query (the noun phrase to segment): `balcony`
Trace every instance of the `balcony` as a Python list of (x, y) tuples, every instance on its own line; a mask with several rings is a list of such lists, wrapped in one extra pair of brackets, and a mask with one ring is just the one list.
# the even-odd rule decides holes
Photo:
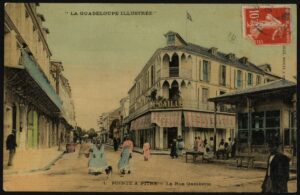
[(169, 77), (179, 77), (179, 68), (177, 67), (169, 67)]
[(182, 106), (182, 101), (180, 100), (168, 100), (164, 99), (162, 100), (157, 100), (149, 102), (150, 104), (150, 108), (152, 109), (156, 109), (173, 108), (181, 108)]
[[(160, 109), (177, 109), (175, 108), (187, 109), (203, 111), (207, 111), (214, 112), (214, 103), (210, 102), (205, 103), (201, 103), (196, 101), (184, 100), (178, 99), (180, 100), (173, 100), (162, 99), (158, 100), (150, 101), (136, 109), (135, 112), (130, 113), (131, 117), (136, 116), (145, 112), (151, 109), (151, 110)], [(233, 113), (235, 112), (235, 108), (233, 106), (229, 105), (218, 105), (217, 108), (217, 112), (226, 112)]]
[(24, 67), (36, 82), (47, 95), (57, 107), (61, 110), (62, 108), (62, 103), (59, 97), (44, 74), (41, 70), (36, 62), (23, 50), (22, 49), (23, 63)]

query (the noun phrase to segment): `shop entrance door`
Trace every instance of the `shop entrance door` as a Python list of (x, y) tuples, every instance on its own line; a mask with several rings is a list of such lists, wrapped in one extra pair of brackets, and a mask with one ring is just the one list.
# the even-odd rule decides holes
[(177, 127), (172, 127), (174, 128), (167, 128), (167, 134), (168, 144), (168, 148), (170, 148), (170, 145), (173, 139), (177, 139)]

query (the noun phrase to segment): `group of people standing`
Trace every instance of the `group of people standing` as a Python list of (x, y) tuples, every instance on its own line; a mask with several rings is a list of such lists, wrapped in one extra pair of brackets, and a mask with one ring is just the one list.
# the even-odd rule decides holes
[(236, 149), (236, 139), (233, 139), (233, 141), (230, 137), (228, 140), (228, 142), (225, 142), (224, 139), (220, 139), (222, 140), (220, 141), (218, 150), (216, 154), (217, 158), (218, 158), (222, 155), (223, 158), (228, 159), (230, 155), (231, 158), (234, 158), (235, 157)]
[[(212, 158), (213, 158), (214, 154), (213, 148), (214, 144), (213, 138), (211, 136), (209, 144), (208, 142), (207, 144), (207, 139), (205, 139), (203, 140), (200, 136), (196, 136), (195, 138), (194, 145), (194, 151), (200, 152), (203, 153), (203, 157)], [(218, 158), (222, 155), (225, 159), (226, 156), (226, 159), (230, 157), (233, 158), (235, 157), (236, 148), (236, 144), (235, 139), (231, 140), (233, 139), (229, 138), (229, 143), (225, 142), (224, 143), (224, 139), (221, 139), (218, 149), (216, 153), (216, 157)]]
[(195, 138), (194, 145), (194, 151), (196, 151), (202, 153), (203, 153), (203, 159), (212, 159), (214, 155), (213, 150), (213, 141), (214, 140), (210, 139), (210, 143), (207, 143), (207, 139), (205, 139), (203, 140), (200, 136), (196, 136)]

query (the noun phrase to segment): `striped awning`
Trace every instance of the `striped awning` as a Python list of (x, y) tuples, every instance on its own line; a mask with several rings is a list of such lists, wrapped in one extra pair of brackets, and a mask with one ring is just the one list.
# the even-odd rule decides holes
[(151, 115), (149, 114), (145, 114), (147, 115), (144, 115), (136, 119), (131, 122), (130, 130), (146, 129), (147, 129), (151, 127)]
[[(213, 113), (193, 112), (184, 112), (185, 122), (185, 126), (188, 127), (208, 128), (214, 128), (214, 115)], [(216, 121), (217, 122), (216, 127), (219, 128), (235, 128), (235, 115), (217, 114)]]
[(151, 115), (151, 122), (154, 123), (160, 127), (177, 127), (181, 126), (181, 118), (182, 112), (180, 111), (171, 111), (169, 112), (152, 112)]

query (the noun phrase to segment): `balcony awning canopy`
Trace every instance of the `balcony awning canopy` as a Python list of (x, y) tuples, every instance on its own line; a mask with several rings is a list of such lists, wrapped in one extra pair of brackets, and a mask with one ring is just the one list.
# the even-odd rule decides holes
[(293, 82), (287, 80), (279, 79), (281, 80), (277, 80), (259, 85), (255, 87), (237, 90), (232, 92), (226, 93), (222, 95), (210, 98), (207, 100), (218, 103), (237, 104), (246, 99), (244, 98), (246, 97), (267, 98), (271, 98), (285, 96), (290, 95), (295, 92), (296, 92), (297, 84)]
[(22, 63), (26, 70), (29, 74), (40, 87), (53, 103), (61, 110), (62, 108), (62, 102), (54, 89), (51, 85), (49, 81), (44, 74), (40, 69), (38, 65), (27, 52), (23, 49), (21, 50), (22, 54)]
[(166, 112), (165, 111), (161, 112), (152, 112), (148, 114), (142, 116), (132, 121), (130, 129), (133, 130), (146, 129), (151, 128), (151, 124), (155, 124), (160, 127), (176, 127), (181, 126), (181, 118), (182, 112), (180, 111), (170, 111)]
[(24, 50), (22, 50), (22, 60), (24, 68), (13, 68), (5, 67), (5, 72), (7, 75), (7, 86), (11, 91), (19, 96), (36, 107), (40, 109), (45, 113), (51, 116), (60, 116), (61, 111), (62, 107), (62, 103), (59, 97), (42, 72), (38, 66)]
[(130, 129), (132, 130), (147, 129), (151, 127), (151, 114), (148, 114), (144, 115), (136, 119), (131, 122), (131, 126)]
[(160, 127), (168, 127), (168, 128), (172, 127), (176, 127), (181, 126), (181, 120), (182, 112), (180, 111), (169, 111), (167, 112), (152, 112), (151, 115), (151, 119), (152, 123), (154, 123)]
[[(213, 113), (197, 112), (191, 112), (185, 111), (184, 114), (185, 122), (185, 126), (187, 127), (210, 128), (214, 128), (214, 115)], [(235, 128), (235, 115), (223, 114), (219, 114), (219, 112), (216, 116), (216, 123), (217, 128)]]

